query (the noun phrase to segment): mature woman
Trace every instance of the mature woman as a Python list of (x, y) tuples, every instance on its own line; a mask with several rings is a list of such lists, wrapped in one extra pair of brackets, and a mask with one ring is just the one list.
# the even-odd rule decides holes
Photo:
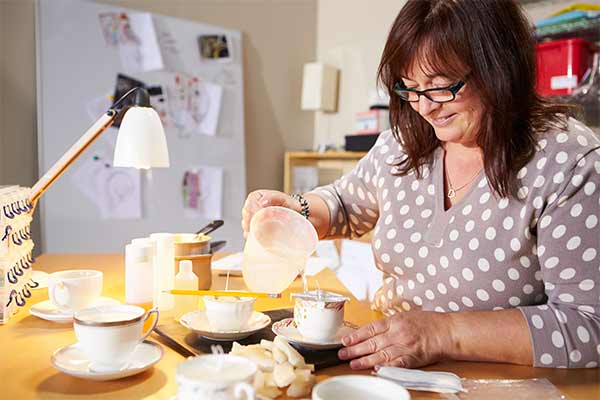
[(513, 1), (409, 0), (394, 21), (380, 62), (379, 77), (390, 93), (392, 131), (382, 133), (377, 143), (352, 172), (332, 184), (306, 194), (298, 200), (280, 192), (261, 190), (249, 194), (243, 213), (245, 228), (257, 208), (277, 204), (303, 212), (302, 202), (321, 238), (356, 237), (373, 230), (373, 249), (377, 267), (384, 272), (384, 282), (373, 304), (387, 316), (343, 338), (344, 347), (338, 354), (354, 368), (369, 368), (378, 364), (417, 367), (445, 359), (504, 362), (547, 367), (598, 367), (600, 348), (600, 225), (600, 142), (591, 130), (568, 116), (569, 108), (550, 103), (534, 94), (535, 72), (534, 44), (526, 18)]

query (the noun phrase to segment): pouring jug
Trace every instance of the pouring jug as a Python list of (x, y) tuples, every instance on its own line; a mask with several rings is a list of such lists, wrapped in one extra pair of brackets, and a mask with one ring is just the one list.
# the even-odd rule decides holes
[(317, 232), (311, 223), (302, 215), (294, 211), (283, 207), (274, 206), (264, 208), (255, 213), (251, 220), (249, 232), (244, 249), (242, 264), (242, 272), (247, 287), (252, 291), (274, 293), (280, 293), (288, 287), (299, 273), (303, 272), (309, 256), (315, 251), (318, 240)]

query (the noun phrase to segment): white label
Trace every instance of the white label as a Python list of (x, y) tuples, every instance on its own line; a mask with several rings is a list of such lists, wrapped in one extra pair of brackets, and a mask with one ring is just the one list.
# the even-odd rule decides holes
[(571, 89), (576, 87), (578, 78), (576, 75), (565, 75), (561, 76), (555, 76), (551, 78), (551, 89), (555, 90), (564, 89)]

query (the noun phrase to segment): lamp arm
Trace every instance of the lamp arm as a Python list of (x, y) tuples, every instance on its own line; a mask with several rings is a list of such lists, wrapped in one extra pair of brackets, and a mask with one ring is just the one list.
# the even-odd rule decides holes
[(30, 196), (30, 200), (34, 207), (42, 194), (54, 183), (75, 160), (113, 123), (117, 113), (114, 109), (110, 109), (100, 117), (62, 156), (34, 185), (31, 190)]
[(134, 87), (117, 100), (108, 111), (101, 116), (63, 155), (34, 185), (31, 190), (30, 196), (30, 200), (33, 205), (32, 213), (40, 197), (64, 172), (106, 129), (112, 125), (116, 117), (123, 109), (118, 107), (129, 97), (136, 92), (135, 104), (150, 107), (149, 96), (147, 90), (142, 87)]

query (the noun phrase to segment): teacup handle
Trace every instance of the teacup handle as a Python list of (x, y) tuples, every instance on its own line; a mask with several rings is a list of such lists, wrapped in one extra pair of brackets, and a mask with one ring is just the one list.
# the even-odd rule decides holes
[(255, 400), (255, 391), (253, 387), (249, 384), (244, 382), (239, 382), (241, 383), (237, 383), (234, 387), (234, 396), (236, 400), (242, 400), (241, 396), (243, 393), (245, 398), (243, 400)]
[[(48, 292), (51, 302), (59, 306), (59, 308), (68, 308), (69, 303), (70, 299), (70, 293), (68, 287), (61, 280), (55, 285), (49, 286), (49, 292)], [(57, 298), (56, 293), (57, 289), (61, 293)], [(59, 301), (59, 298), (66, 301)]]
[(151, 314), (155, 314), (155, 318), (152, 325), (144, 335), (143, 333), (142, 339), (141, 337), (140, 341), (144, 341), (152, 332), (156, 326), (159, 318), (159, 315), (158, 308), (154, 307), (154, 308), (150, 309), (143, 319), (142, 322), (143, 323), (150, 318)]

